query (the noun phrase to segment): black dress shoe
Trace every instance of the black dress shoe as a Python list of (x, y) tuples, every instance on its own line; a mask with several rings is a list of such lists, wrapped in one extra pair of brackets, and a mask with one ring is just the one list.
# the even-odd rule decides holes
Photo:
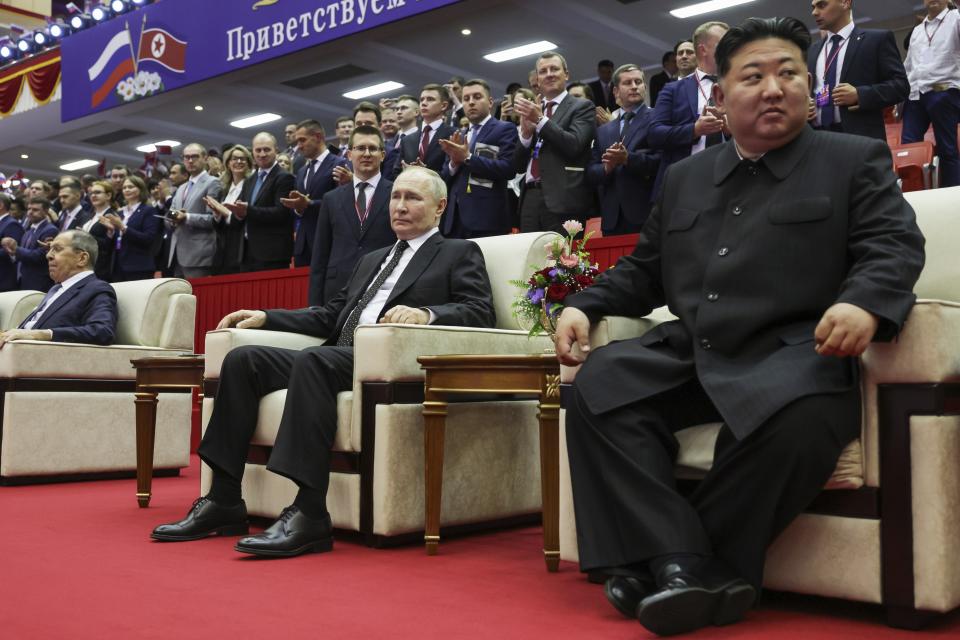
[(278, 520), (261, 534), (246, 537), (239, 540), (235, 547), (236, 551), (267, 557), (291, 557), (310, 552), (317, 553), (331, 551), (333, 547), (332, 528), (329, 514), (320, 520), (309, 518), (296, 505), (285, 508)]
[(661, 636), (685, 633), (710, 625), (724, 625), (740, 621), (755, 602), (756, 594), (754, 587), (728, 571), (723, 570), (694, 574), (675, 564), (667, 564), (656, 578), (660, 589), (642, 600), (637, 608), (637, 618), (645, 628)]
[(632, 576), (612, 575), (605, 582), (605, 594), (609, 602), (623, 615), (628, 618), (635, 619), (637, 614), (637, 607), (642, 600), (657, 589), (651, 581)]
[(151, 538), (162, 541), (186, 541), (202, 539), (211, 535), (231, 536), (248, 534), (249, 530), (246, 507), (243, 501), (234, 506), (225, 507), (216, 503), (204, 496), (197, 499), (184, 519), (177, 522), (157, 526), (151, 534)]

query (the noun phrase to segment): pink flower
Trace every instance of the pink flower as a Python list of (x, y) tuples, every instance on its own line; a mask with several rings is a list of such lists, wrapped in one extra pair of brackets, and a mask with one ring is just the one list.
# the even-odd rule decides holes
[(574, 236), (582, 231), (583, 231), (583, 225), (579, 222), (575, 220), (566, 220), (562, 225), (563, 227), (570, 236)]
[(563, 266), (568, 268), (572, 268), (576, 267), (579, 263), (579, 257), (575, 255), (565, 255), (560, 255), (559, 261)]

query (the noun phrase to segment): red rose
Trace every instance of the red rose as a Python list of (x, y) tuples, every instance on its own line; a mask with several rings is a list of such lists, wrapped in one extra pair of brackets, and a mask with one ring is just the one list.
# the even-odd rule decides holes
[(581, 288), (585, 288), (593, 284), (595, 280), (591, 276), (585, 275), (576, 275), (576, 282)]
[(561, 302), (571, 293), (569, 286), (562, 284), (551, 284), (547, 290), (547, 298), (555, 302)]

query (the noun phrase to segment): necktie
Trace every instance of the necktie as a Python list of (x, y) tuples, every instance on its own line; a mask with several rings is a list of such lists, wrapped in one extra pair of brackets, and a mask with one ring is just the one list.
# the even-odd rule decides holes
[(478, 124), (474, 124), (471, 128), (472, 132), (472, 136), (469, 145), (469, 151), (472, 155), (477, 144), (477, 140), (481, 126)]
[(363, 311), (374, 297), (379, 289), (395, 269), (399, 263), (402, 255), (409, 245), (406, 240), (400, 240), (395, 247), (393, 255), (386, 266), (364, 293), (349, 315), (342, 328), (337, 342), (337, 346), (353, 347), (354, 332), (358, 326), (360, 317)]
[(425, 161), (427, 150), (430, 140), (430, 133), (432, 129), (430, 125), (426, 125), (423, 130), (419, 151), (418, 158), (421, 161)]
[(310, 182), (315, 172), (315, 168), (318, 160), (313, 160), (309, 164), (305, 173), (304, 178), (303, 188), (304, 192), (309, 192)]
[[(532, 158), (531, 163), (530, 172), (536, 182), (540, 182), (539, 157), (539, 149), (536, 149), (536, 155)], [(550, 119), (553, 113), (556, 103), (552, 101), (546, 104), (546, 108), (545, 115), (547, 119)]]
[(248, 204), (255, 204), (260, 190), (262, 186), (266, 176), (266, 171), (261, 169), (258, 173), (258, 176), (251, 193)]
[(51, 287), (35, 310), (20, 324), (19, 328), (25, 328), (28, 323), (36, 319), (38, 319), (45, 310), (49, 302), (60, 289), (62, 289), (62, 284), (56, 283)]
[(397, 138), (396, 142), (394, 146), (395, 150), (400, 148), (404, 138), (406, 137), (406, 134), (402, 133), (397, 136)]
[(356, 209), (359, 220), (362, 228), (367, 216), (367, 204), (366, 189), (369, 183), (365, 182), (360, 182), (357, 186)]
[(183, 197), (180, 203), (180, 208), (185, 209), (187, 208), (187, 200), (190, 192), (194, 183), (193, 180), (189, 180), (186, 184)]
[(621, 117), (620, 136), (622, 141), (624, 133), (632, 120), (636, 114), (630, 111), (625, 111)]
[(825, 64), (832, 62), (828, 68), (825, 68), (825, 73), (824, 86), (828, 88), (831, 99), (829, 104), (821, 108), (820, 113), (820, 120), (822, 128), (829, 128), (835, 121), (835, 109), (832, 103), (832, 98), (833, 90), (837, 82), (837, 68), (839, 65), (839, 56), (833, 56), (844, 39), (839, 35), (833, 35), (830, 40), (829, 51), (825, 52)]

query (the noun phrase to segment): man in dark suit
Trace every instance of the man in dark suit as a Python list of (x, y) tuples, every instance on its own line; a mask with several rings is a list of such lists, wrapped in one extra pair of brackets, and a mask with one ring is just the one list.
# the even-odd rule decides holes
[(905, 100), (910, 90), (906, 74), (893, 33), (887, 30), (867, 30), (857, 27), (852, 20), (852, 0), (815, 0), (812, 4), (812, 14), (819, 28), (828, 33), (827, 37), (814, 43), (808, 53), (808, 67), (814, 78), (812, 94), (820, 110), (815, 124), (821, 128), (886, 140), (883, 109)]
[(96, 239), (85, 231), (75, 229), (59, 233), (51, 242), (47, 256), (49, 274), (55, 283), (38, 306), (17, 328), (0, 333), (0, 345), (13, 340), (35, 340), (110, 345), (114, 339), (117, 317), (117, 302), (114, 287), (94, 276), (93, 266), (96, 262), (98, 247)]
[[(806, 125), (809, 90), (805, 61), (810, 35), (804, 24), (793, 18), (750, 19), (729, 32), (716, 48), (720, 79), (715, 96), (734, 138), (671, 167), (662, 193), (634, 251), (583, 292), (567, 299), (558, 326), (558, 357), (568, 365), (582, 361), (570, 351), (574, 341), (587, 350), (590, 324), (605, 315), (643, 316), (665, 303), (679, 318), (634, 339), (615, 342), (592, 353), (577, 374), (566, 421), (581, 567), (613, 574), (606, 585), (609, 601), (661, 636), (739, 620), (752, 605), (762, 580), (766, 547), (821, 491), (845, 446), (861, 433), (858, 357), (872, 340), (889, 341), (898, 334), (915, 300), (912, 290), (923, 265), (923, 238), (891, 170), (889, 149), (877, 140), (815, 131)], [(673, 481), (678, 429), (711, 422), (723, 422), (711, 469), (689, 499), (678, 494)]]
[(662, 61), (662, 71), (651, 77), (649, 84), (650, 107), (655, 107), (657, 96), (662, 89), (667, 83), (676, 79), (677, 69), (676, 55), (675, 51), (668, 51), (663, 54)]
[(471, 125), (465, 133), (455, 132), (450, 139), (439, 141), (449, 160), (444, 163), (442, 175), (448, 186), (449, 200), (442, 228), (443, 236), (450, 238), (474, 238), (511, 233), (511, 222), (507, 207), (507, 181), (515, 177), (513, 160), (517, 139), (516, 127), (509, 123), (492, 118), (493, 99), (488, 85), (484, 80), (475, 79), (466, 82), (462, 88), (463, 111)]
[(310, 265), (317, 222), (323, 196), (329, 191), (338, 187), (333, 172), (335, 167), (347, 165), (347, 158), (330, 153), (325, 141), (325, 133), (321, 124), (315, 120), (304, 120), (296, 125), (295, 139), (302, 154), (306, 158), (304, 167), (297, 173), (295, 183), (296, 188), (287, 196), (281, 195), (281, 204), (294, 211), (300, 218), (300, 223), (297, 229), (294, 247), (294, 263), (297, 267)]
[[(24, 232), (24, 228), (18, 219), (11, 214), (12, 198), (4, 193), (0, 193), (0, 243), (4, 243), (8, 237), (19, 244)], [(17, 264), (8, 256), (0, 256), (0, 291), (11, 291), (18, 289), (17, 272)]]
[(417, 135), (408, 135), (403, 138), (400, 151), (392, 169), (393, 176), (399, 175), (405, 165), (421, 165), (439, 173), (446, 158), (445, 154), (439, 143), (440, 139), (448, 139), (455, 129), (444, 121), (450, 101), (447, 89), (440, 84), (428, 84), (421, 89), (419, 108), (422, 124)]
[(238, 202), (223, 205), (231, 211), (233, 218), (227, 223), (244, 225), (244, 239), (242, 256), (244, 271), (253, 271), (288, 268), (293, 250), (293, 213), (280, 201), (296, 188), (294, 176), (281, 168), (276, 161), (277, 152), (275, 136), (266, 132), (260, 132), (253, 138), (252, 149), (257, 170), (246, 179)]
[(61, 207), (57, 226), (60, 231), (81, 228), (93, 215), (92, 209), (84, 209), (82, 201), (82, 190), (79, 181), (61, 184), (58, 195)]
[(617, 68), (613, 76), (614, 92), (622, 107), (622, 113), (620, 117), (600, 127), (597, 132), (597, 140), (593, 147), (593, 160), (587, 171), (587, 178), (599, 192), (601, 207), (603, 236), (638, 233), (649, 213), (652, 188), (660, 164), (660, 153), (649, 149), (648, 133), (653, 111), (644, 104), (645, 88), (642, 70), (632, 63)]
[(440, 176), (422, 168), (410, 168), (395, 181), (390, 204), (391, 224), (399, 242), (363, 257), (346, 286), (327, 305), (299, 310), (237, 311), (223, 318), (219, 327), (258, 328), (302, 333), (329, 338), (329, 344), (300, 351), (254, 346), (232, 350), (225, 359), (215, 407), (198, 453), (214, 472), (210, 493), (197, 501), (182, 521), (157, 527), (151, 537), (169, 541), (194, 540), (214, 534), (243, 534), (247, 529), (247, 515), (240, 488), (247, 451), (255, 427), (259, 398), (277, 389), (287, 389), (286, 406), (267, 469), (295, 481), (300, 489), (293, 504), (262, 534), (240, 539), (236, 550), (269, 558), (332, 550), (331, 521), (324, 502), (329, 479), (329, 457), (337, 426), (336, 393), (352, 388), (354, 330), (358, 325), (380, 322), (488, 327), (495, 325), (493, 302), (482, 254), (474, 242), (443, 238), (436, 227), (446, 206), (445, 187)]
[(649, 141), (652, 148), (662, 152), (661, 163), (655, 183), (653, 195), (658, 197), (666, 170), (670, 165), (716, 144), (723, 142), (723, 120), (713, 104), (712, 92), (717, 72), (714, 52), (717, 44), (729, 27), (725, 23), (712, 21), (701, 25), (694, 31), (693, 42), (697, 55), (697, 68), (689, 75), (675, 82), (667, 84), (659, 95), (649, 133)]
[(615, 68), (614, 64), (611, 60), (605, 59), (598, 62), (597, 71), (598, 79), (588, 84), (592, 92), (594, 104), (609, 111), (613, 111), (618, 108), (613, 91), (613, 87), (612, 76)]
[(48, 291), (53, 284), (48, 271), (46, 258), (47, 250), (45, 245), (57, 235), (58, 231), (56, 227), (50, 220), (50, 202), (45, 198), (33, 197), (28, 200), (27, 216), (29, 225), (24, 232), (20, 242), (14, 240), (12, 236), (3, 238), (0, 243), (10, 258), (16, 261), (20, 289), (29, 290)]
[(377, 128), (360, 125), (351, 135), (351, 148), (349, 152), (353, 159), (354, 169), (350, 182), (326, 193), (319, 208), (313, 247), (308, 294), (308, 305), (315, 306), (325, 305), (346, 285), (358, 262), (367, 254), (395, 243), (396, 235), (390, 225), (389, 202), (392, 183), (382, 176), (380, 169), (384, 153), (382, 135)]
[(585, 172), (591, 158), (591, 146), (596, 134), (595, 106), (590, 101), (570, 96), (565, 89), (569, 76), (567, 64), (562, 56), (554, 52), (546, 52), (539, 57), (536, 64), (538, 82), (544, 106), (516, 95), (513, 111), (521, 117), (519, 128), (519, 143), (515, 157), (515, 171), (525, 173), (520, 203), (520, 224), (522, 232), (548, 230), (564, 233), (561, 223), (570, 218), (583, 220), (594, 205), (593, 193), (586, 181)]

